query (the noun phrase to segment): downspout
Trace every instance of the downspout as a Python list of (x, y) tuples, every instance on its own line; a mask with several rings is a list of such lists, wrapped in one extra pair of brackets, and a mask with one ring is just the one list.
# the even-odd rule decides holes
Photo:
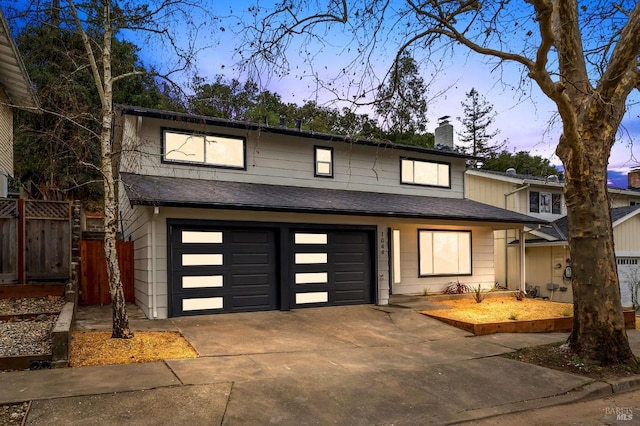
[(156, 223), (156, 219), (159, 214), (159, 207), (155, 206), (151, 220), (151, 286), (150, 299), (153, 319), (156, 319), (158, 315), (157, 306), (157, 292), (156, 288), (157, 282), (157, 252)]
[(526, 292), (526, 275), (525, 262), (526, 258), (525, 253), (525, 241), (524, 228), (520, 230), (520, 259), (521, 263), (520, 274), (520, 292)]
[[(507, 238), (508, 234), (508, 230), (505, 230), (505, 256), (505, 286), (509, 289), (509, 276), (508, 263), (509, 265), (508, 258), (508, 243)], [(529, 182), (525, 185), (517, 188), (516, 189), (504, 194), (504, 206), (505, 210), (508, 210), (507, 205), (507, 198), (512, 195), (530, 187)], [(521, 256), (521, 265), (524, 260), (523, 256)], [(519, 285), (522, 286), (522, 283)]]

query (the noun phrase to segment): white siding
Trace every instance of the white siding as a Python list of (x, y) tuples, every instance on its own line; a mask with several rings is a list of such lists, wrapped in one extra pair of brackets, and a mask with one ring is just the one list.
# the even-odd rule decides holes
[[(493, 234), (491, 229), (474, 226), (453, 226), (442, 222), (436, 223), (428, 223), (411, 220), (401, 220), (354, 216), (334, 216), (307, 214), (256, 212), (244, 212), (219, 210), (168, 208), (160, 207), (157, 215), (153, 216), (153, 207), (137, 207), (127, 211), (123, 216), (125, 220), (125, 236), (134, 239), (136, 246), (136, 301), (148, 317), (153, 317), (154, 310), (158, 318), (166, 318), (168, 314), (167, 277), (167, 218), (220, 220), (225, 221), (257, 221), (287, 223), (352, 225), (367, 225), (376, 226), (377, 269), (376, 274), (376, 300), (378, 304), (387, 304), (389, 295), (388, 229), (399, 229), (401, 233), (401, 270), (402, 283), (393, 285), (393, 294), (419, 294), (428, 286), (430, 292), (437, 292), (456, 277), (418, 278), (417, 228), (471, 230), (472, 236), (473, 276), (458, 277), (463, 282), (488, 288), (494, 284), (493, 263)], [(153, 272), (151, 242), (151, 224), (155, 216), (156, 263), (155, 261), (156, 285), (152, 286)]]
[[(401, 283), (392, 285), (392, 294), (423, 294), (425, 290), (431, 293), (440, 293), (450, 282), (458, 280), (462, 283), (475, 287), (479, 285), (487, 289), (492, 288), (495, 282), (493, 248), (493, 233), (490, 229), (478, 227), (432, 225), (424, 222), (424, 224), (404, 224), (395, 226), (394, 229), (400, 230), (401, 262)], [(454, 276), (420, 277), (418, 267), (419, 262), (418, 247), (418, 230), (423, 228), (472, 231), (472, 276)]]
[[(404, 151), (394, 148), (381, 148), (318, 140), (304, 137), (281, 135), (266, 132), (248, 131), (166, 121), (144, 117), (141, 126), (136, 117), (125, 117), (123, 135), (126, 155), (133, 157), (123, 160), (122, 171), (153, 175), (259, 183), (390, 193), (458, 198), (463, 197), (465, 163), (464, 159)], [(161, 162), (162, 136), (162, 127), (173, 128), (179, 127), (184, 130), (222, 134), (245, 137), (247, 142), (246, 170), (237, 170)], [(451, 189), (400, 184), (400, 160), (402, 156), (451, 163)], [(319, 178), (314, 176), (314, 149), (315, 145), (334, 148), (334, 178)]]

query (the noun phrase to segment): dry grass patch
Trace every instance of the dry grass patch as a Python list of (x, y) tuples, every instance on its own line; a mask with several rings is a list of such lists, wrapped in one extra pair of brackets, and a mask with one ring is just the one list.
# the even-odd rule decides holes
[(465, 299), (449, 300), (437, 302), (450, 308), (424, 310), (423, 313), (436, 316), (469, 323), (476, 324), (506, 322), (517, 320), (518, 321), (569, 317), (573, 317), (573, 305), (536, 299), (524, 299), (519, 301), (512, 297), (500, 297), (496, 298), (486, 298), (481, 303), (477, 303), (472, 299)]
[(163, 331), (145, 332), (137, 331), (132, 339), (111, 339), (111, 331), (82, 331), (73, 333), (71, 343), (69, 359), (71, 367), (150, 362), (167, 359), (195, 358), (199, 355), (184, 338), (177, 332)]

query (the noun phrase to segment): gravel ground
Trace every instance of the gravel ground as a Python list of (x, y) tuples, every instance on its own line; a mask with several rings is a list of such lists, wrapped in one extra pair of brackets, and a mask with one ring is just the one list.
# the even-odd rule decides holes
[(46, 315), (42, 313), (59, 313), (65, 303), (63, 298), (50, 296), (41, 298), (22, 298), (0, 299), (0, 315), (34, 314), (36, 318), (24, 319), (12, 319), (0, 321), (0, 357), (38, 355), (51, 353), (50, 335), (58, 315)]
[(23, 420), (28, 408), (29, 404), (28, 402), (24, 402), (26, 403), (18, 404), (4, 405), (0, 406), (0, 426), (15, 426), (22, 425)]
[(57, 316), (53, 315), (49, 316), (43, 315), (44, 318), (36, 320), (28, 320), (12, 322), (3, 322), (0, 326), (0, 357), (38, 355), (51, 353), (51, 343), (50, 338)]
[[(47, 354), (51, 353), (50, 335), (58, 315), (42, 315), (60, 312), (65, 303), (63, 297), (51, 297), (39, 298), (24, 298), (0, 299), (0, 316), (27, 314), (34, 314), (36, 318), (24, 320), (0, 320), (0, 357)], [(22, 425), (29, 406), (28, 401), (20, 404), (0, 405), (0, 426), (17, 426)]]
[(62, 297), (52, 296), (37, 298), (18, 298), (0, 299), (0, 315), (33, 314), (60, 312), (65, 303), (64, 299)]

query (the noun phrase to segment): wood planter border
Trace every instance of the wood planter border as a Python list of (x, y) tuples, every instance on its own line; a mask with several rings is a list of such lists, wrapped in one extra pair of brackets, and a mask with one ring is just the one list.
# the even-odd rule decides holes
[[(431, 314), (427, 312), (423, 312), (423, 314), (477, 335), (484, 335), (498, 333), (527, 333), (550, 332), (571, 332), (573, 323), (573, 317), (554, 318), (548, 319), (486, 323), (481, 323), (477, 324), (443, 317)], [(625, 311), (623, 312), (626, 329), (635, 329), (635, 311)]]

